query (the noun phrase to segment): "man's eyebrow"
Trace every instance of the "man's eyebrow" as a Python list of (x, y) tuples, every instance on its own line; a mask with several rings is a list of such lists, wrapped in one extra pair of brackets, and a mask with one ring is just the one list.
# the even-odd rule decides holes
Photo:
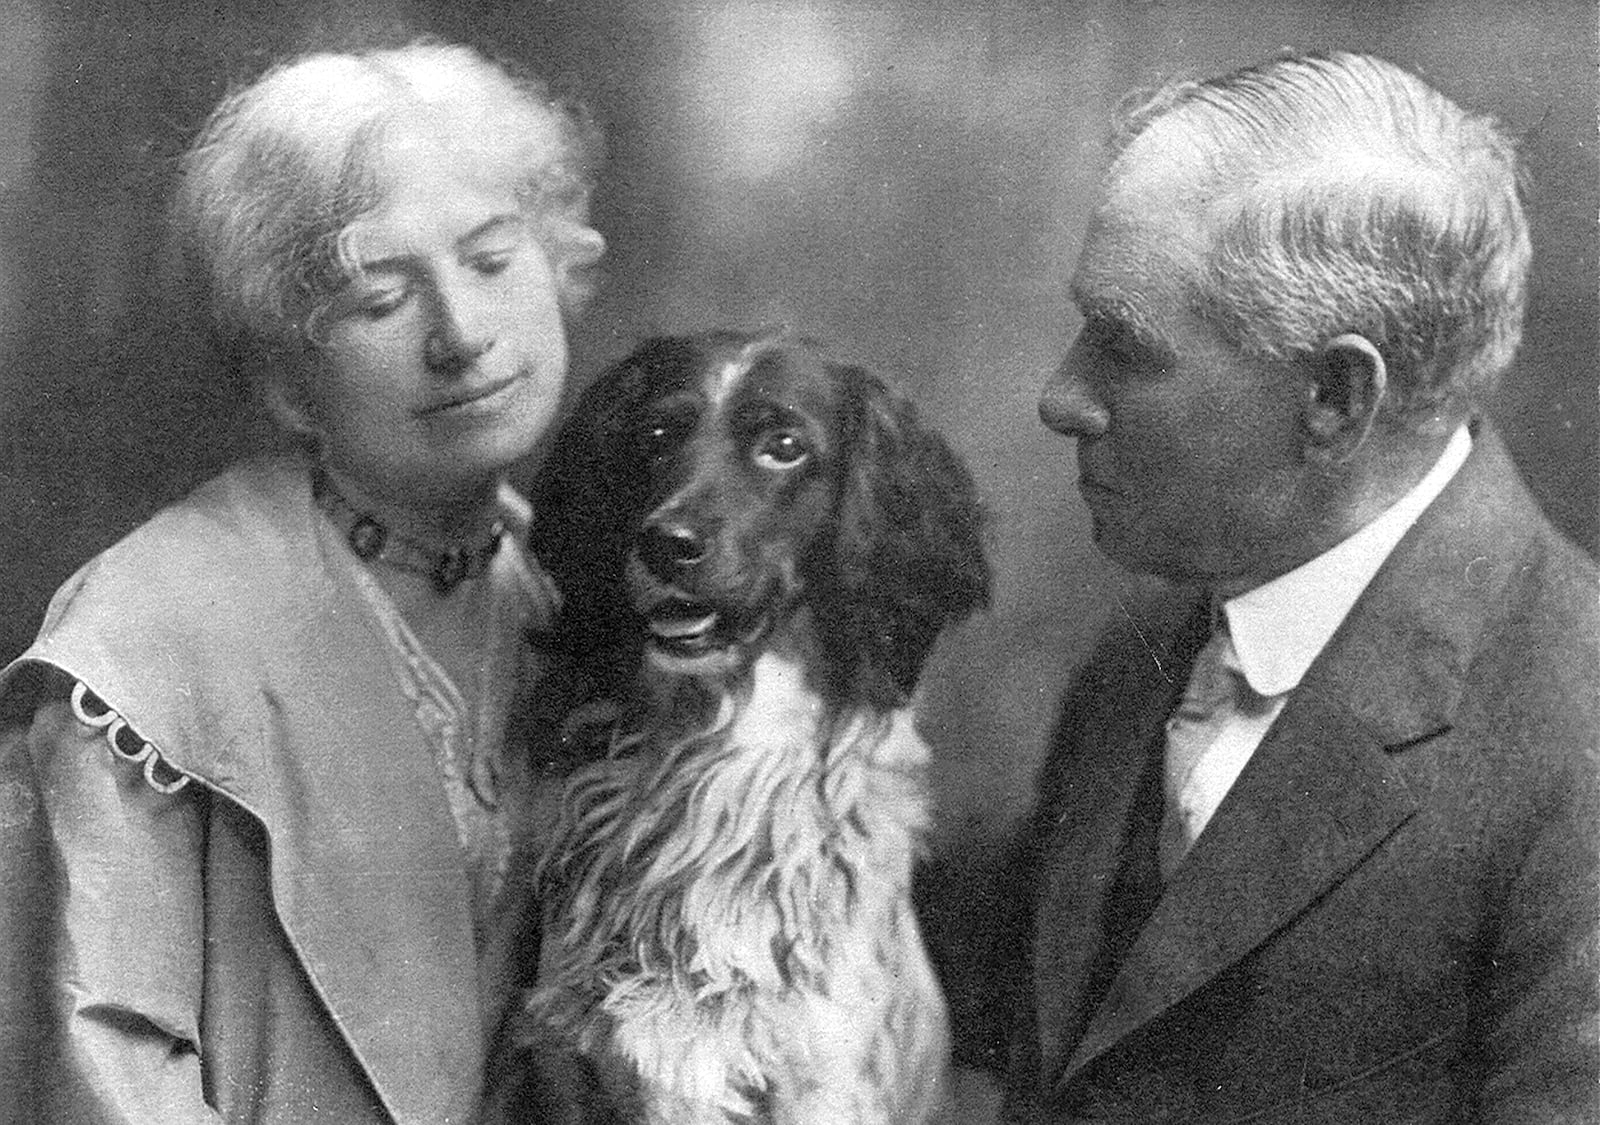
[(1115, 294), (1088, 291), (1074, 283), (1070, 289), (1074, 302), (1086, 321), (1091, 319), (1112, 322), (1130, 331), (1142, 340), (1154, 340), (1156, 335), (1150, 322), (1139, 304)]
[(1082, 278), (1074, 277), (1069, 284), (1069, 293), (1074, 304), (1086, 316), (1109, 317), (1125, 319), (1129, 311), (1128, 302), (1106, 289), (1091, 287)]

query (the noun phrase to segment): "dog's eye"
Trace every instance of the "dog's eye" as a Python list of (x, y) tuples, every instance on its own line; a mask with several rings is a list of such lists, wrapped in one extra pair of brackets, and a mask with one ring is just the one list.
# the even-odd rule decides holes
[(640, 442), (643, 452), (650, 457), (657, 458), (669, 455), (682, 441), (684, 427), (679, 423), (672, 420), (658, 419), (646, 423), (640, 432)]
[(753, 455), (757, 464), (764, 468), (786, 469), (795, 467), (806, 459), (810, 452), (802, 435), (792, 430), (778, 430), (764, 435), (756, 447)]

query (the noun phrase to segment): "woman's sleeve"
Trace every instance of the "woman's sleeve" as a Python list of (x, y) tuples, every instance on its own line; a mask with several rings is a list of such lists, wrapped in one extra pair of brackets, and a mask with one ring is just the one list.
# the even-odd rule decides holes
[[(0, 1033), (0, 1049), (38, 1060), (0, 1072), (0, 1108), (0, 1119), (113, 1123), (218, 1122), (205, 1100), (199, 1050), (203, 974), (205, 795), (198, 785), (173, 786), (173, 777), (150, 777), (133, 755), (113, 753), (106, 728), (82, 722), (68, 699), (59, 697), (0, 734), (0, 847), (5, 848), (4, 919), (0, 923), (0, 963), (7, 980), (28, 996)], [(20, 1021), (31, 1006), (32, 1031)], [(126, 731), (123, 741), (137, 749), (140, 744)]]

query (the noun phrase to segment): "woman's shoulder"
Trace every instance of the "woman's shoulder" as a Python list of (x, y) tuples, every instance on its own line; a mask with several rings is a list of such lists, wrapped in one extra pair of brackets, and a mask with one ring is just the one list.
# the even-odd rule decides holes
[(242, 461), (165, 508), (85, 564), (55, 592), (35, 641), (17, 663), (48, 663), (75, 675), (108, 663), (160, 658), (175, 667), (184, 662), (201, 664), (229, 649), (249, 630), (247, 623), (286, 618), (280, 610), (305, 596), (316, 563), (308, 476), (302, 462), (281, 455)]
[(275, 458), (244, 462), (200, 486), (90, 561), (56, 593), (35, 643), (0, 675), (0, 723), (70, 689), (91, 692), (87, 714), (113, 714), (186, 771), (211, 776), (216, 755), (232, 744), (233, 732), (265, 730), (275, 707), (291, 694), (302, 701), (301, 711), (322, 711), (340, 684), (363, 684), (353, 700), (371, 694), (364, 685), (389, 670), (353, 598), (331, 576), (321, 551), (305, 466)]
[(191, 492), (163, 508), (89, 564), (99, 570), (128, 567), (155, 554), (161, 561), (163, 575), (181, 574), (192, 560), (213, 562), (245, 556), (269, 564), (287, 550), (303, 548), (309, 540), (312, 516), (309, 468), (304, 460), (286, 453), (257, 456), (238, 463), (195, 487)]
[(276, 569), (303, 553), (311, 543), (310, 479), (302, 461), (287, 456), (263, 456), (239, 463), (207, 481), (160, 511), (88, 562), (57, 593), (58, 602), (64, 593), (72, 599), (98, 587), (113, 591), (125, 612), (137, 610), (141, 602), (152, 601), (166, 611), (213, 604), (228, 591), (222, 584), (232, 577)]

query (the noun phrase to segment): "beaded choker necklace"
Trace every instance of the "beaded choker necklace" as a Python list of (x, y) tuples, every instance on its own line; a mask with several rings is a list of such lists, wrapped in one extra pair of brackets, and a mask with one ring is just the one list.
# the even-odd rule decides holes
[(363, 561), (380, 563), (426, 576), (440, 595), (446, 595), (464, 580), (485, 572), (505, 531), (498, 519), (484, 538), (475, 544), (442, 549), (408, 536), (387, 526), (376, 517), (357, 508), (341, 494), (326, 472), (319, 468), (313, 472), (313, 494), (317, 503), (343, 534), (353, 553)]

